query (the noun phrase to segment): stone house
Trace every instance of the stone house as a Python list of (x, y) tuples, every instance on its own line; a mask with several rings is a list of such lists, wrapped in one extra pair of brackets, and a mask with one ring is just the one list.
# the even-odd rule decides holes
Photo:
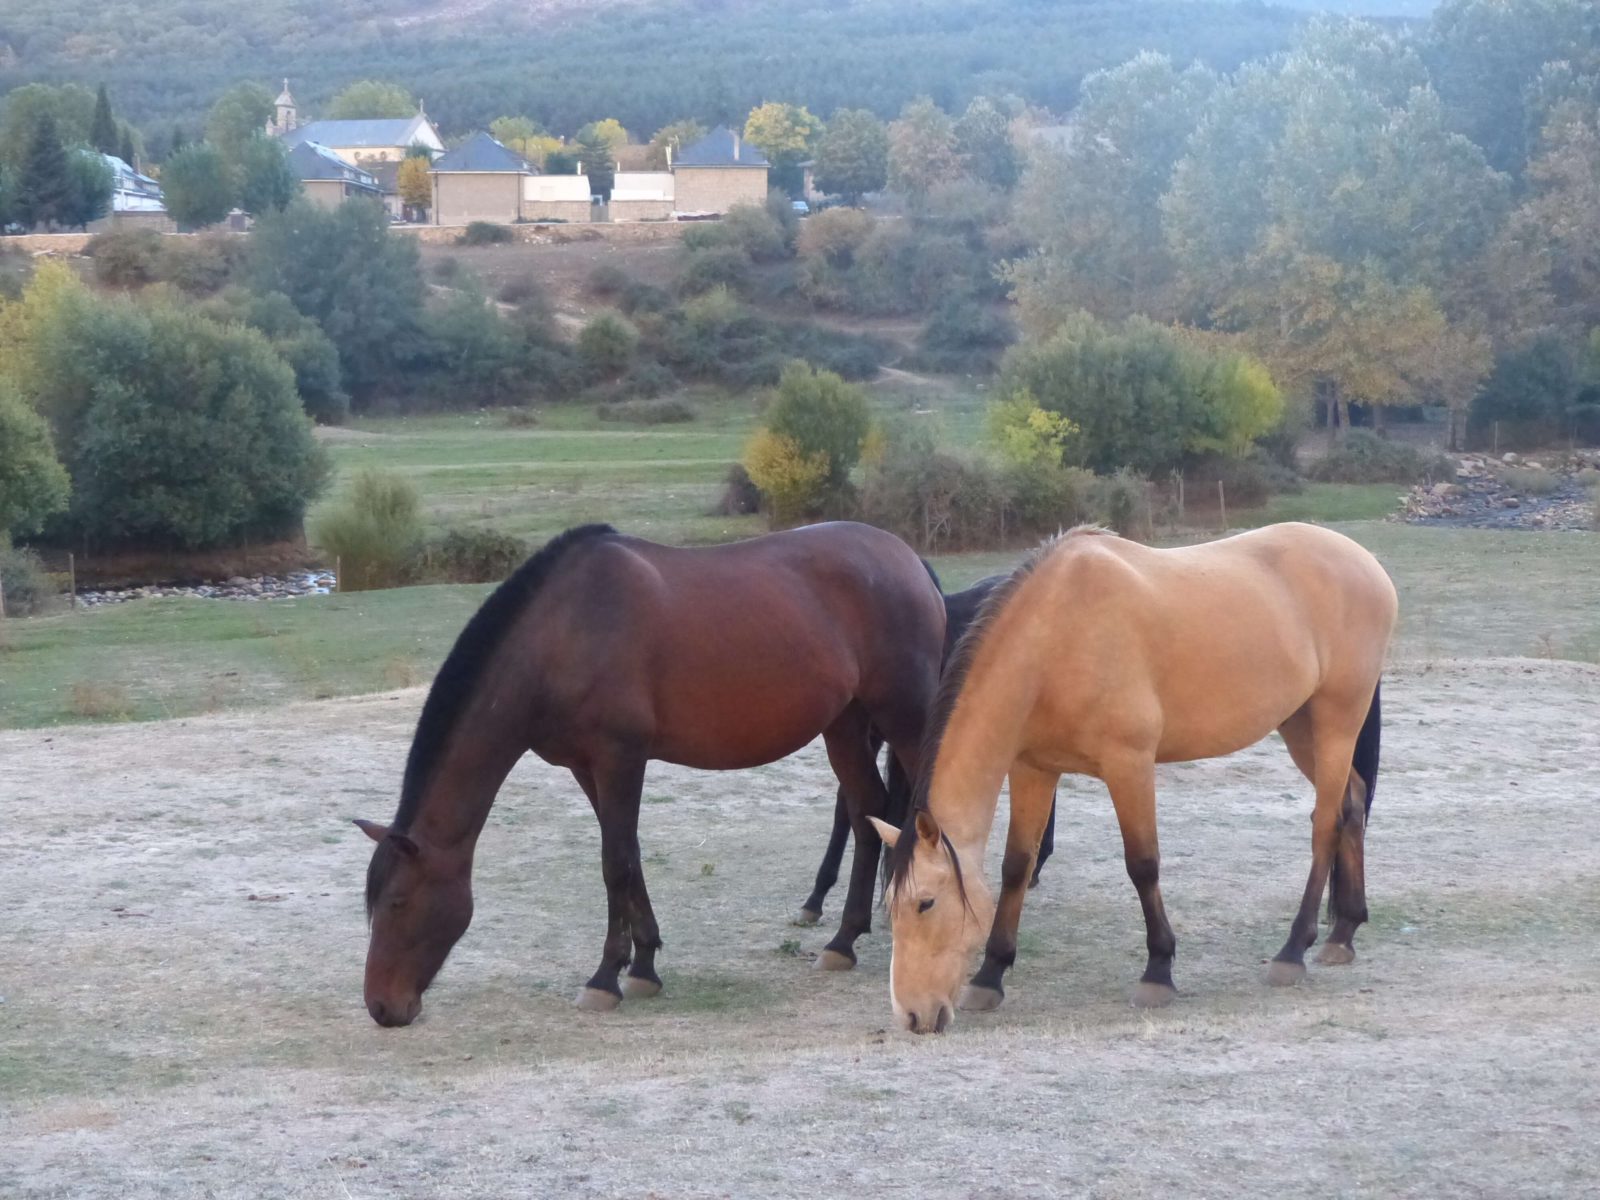
[(301, 141), (288, 152), (289, 166), (301, 183), (306, 198), (320, 207), (333, 208), (354, 196), (382, 200), (382, 192), (378, 181), (371, 173), (352, 165), (328, 148), (311, 141)]
[(737, 204), (763, 205), (767, 196), (770, 164), (759, 149), (747, 143), (738, 132), (719, 126), (704, 138), (671, 157), (670, 165), (674, 180), (674, 212), (683, 215), (719, 215)]
[(433, 223), (439, 225), (462, 225), (475, 221), (509, 224), (522, 219), (526, 182), (537, 173), (527, 161), (485, 132), (478, 132), (436, 160), (430, 170), (433, 186), (433, 203), (430, 210)]

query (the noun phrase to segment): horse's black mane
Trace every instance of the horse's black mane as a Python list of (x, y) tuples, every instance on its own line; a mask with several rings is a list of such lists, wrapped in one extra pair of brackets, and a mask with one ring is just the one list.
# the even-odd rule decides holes
[[(573, 527), (552, 539), (524, 563), (487, 598), (465, 626), (435, 678), (418, 721), (403, 778), (401, 800), (390, 830), (403, 833), (410, 829), (425, 788), (457, 720), (482, 677), (484, 668), (508, 631), (569, 549), (577, 545), (617, 534), (614, 528), (604, 523)], [(386, 842), (380, 844), (369, 867), (367, 897), (369, 916), (397, 851)]]
[[(1077, 527), (1040, 544), (1006, 577), (991, 590), (949, 656), (924, 734), (919, 760), (920, 768), (913, 786), (912, 797), (903, 835), (890, 853), (888, 878), (885, 894), (904, 885), (910, 878), (915, 846), (914, 821), (916, 813), (928, 809), (928, 793), (934, 765), (946, 729), (969, 674), (978, 649), (996, 618), (1022, 585), (1059, 543), (1074, 534), (1106, 532), (1093, 527)], [(957, 885), (964, 904), (968, 902), (959, 862), (948, 837), (942, 837), (943, 846), (955, 869)]]

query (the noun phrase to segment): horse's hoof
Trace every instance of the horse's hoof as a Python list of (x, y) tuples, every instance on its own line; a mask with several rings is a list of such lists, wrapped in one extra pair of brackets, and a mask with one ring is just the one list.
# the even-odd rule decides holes
[(1272, 987), (1286, 987), (1297, 986), (1305, 980), (1306, 969), (1303, 963), (1272, 960), (1266, 973), (1266, 982)]
[(1315, 960), (1320, 965), (1346, 965), (1354, 961), (1355, 953), (1352, 946), (1333, 942), (1329, 942), (1323, 946)]
[(1172, 985), (1141, 981), (1135, 987), (1129, 1001), (1133, 1007), (1144, 1009), (1167, 1007), (1176, 999), (1176, 990)]
[(820, 920), (822, 912), (802, 907), (792, 921), (792, 925), (806, 927), (817, 925)]
[(958, 1000), (958, 1008), (964, 1011), (979, 1012), (992, 1011), (1000, 1007), (1004, 998), (1001, 990), (979, 985), (968, 984), (963, 989)]
[(857, 965), (854, 957), (832, 949), (824, 949), (817, 958), (815, 965), (816, 969), (827, 971), (850, 971)]
[(575, 1003), (580, 1010), (599, 1013), (615, 1011), (623, 1001), (621, 996), (611, 992), (586, 986), (580, 990)]
[(650, 998), (658, 995), (662, 990), (662, 983), (658, 980), (654, 980), (638, 976), (628, 975), (622, 981), (622, 988), (624, 996), (629, 999)]

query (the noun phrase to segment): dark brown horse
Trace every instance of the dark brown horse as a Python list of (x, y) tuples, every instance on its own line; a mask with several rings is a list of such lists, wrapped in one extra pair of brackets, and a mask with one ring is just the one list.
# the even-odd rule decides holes
[[(794, 921), (798, 926), (816, 925), (821, 918), (825, 897), (836, 883), (851, 825), (847, 798), (842, 787), (837, 796), (831, 836), (811, 892)], [(985, 577), (963, 591), (944, 595), (946, 622), (942, 663), (947, 663), (955, 646), (971, 624), (984, 601), (994, 589), (1009, 579), (1008, 574)], [(1049, 818), (1043, 834), (1031, 876), (1030, 887), (1037, 886), (1043, 865), (1052, 856), (1056, 816), (1055, 806), (1052, 802)], [(904, 779), (892, 755), (888, 764), (890, 799), (910, 796), (909, 781)], [(886, 821), (897, 827), (903, 823), (908, 814), (892, 805)], [(874, 733), (874, 752), (881, 747), (881, 738)]]
[(598, 815), (609, 921), (600, 966), (579, 995), (579, 1007), (605, 1011), (621, 1001), (620, 971), (628, 966), (628, 995), (653, 995), (662, 987), (653, 962), (662, 943), (643, 878), (637, 829), (645, 764), (652, 759), (705, 769), (741, 769), (782, 759), (821, 735), (848, 804), (858, 847), (841, 926), (818, 965), (839, 970), (854, 965), (853, 941), (869, 928), (880, 840), (868, 818), (887, 811), (870, 738), (878, 729), (912, 778), (929, 703), (938, 685), (944, 607), (932, 575), (905, 542), (869, 526), (834, 522), (713, 548), (677, 549), (626, 536), (600, 524), (572, 529), (552, 540), (491, 595), (467, 625), (437, 676), (421, 714), (405, 771), (399, 808), (389, 827), (357, 822), (377, 843), (367, 874), (367, 909), (372, 924), (364, 987), (368, 1010), (380, 1025), (407, 1025), (420, 1011), (422, 996), (472, 917), (471, 869), (475, 844), (502, 782), (525, 751), (570, 769)]

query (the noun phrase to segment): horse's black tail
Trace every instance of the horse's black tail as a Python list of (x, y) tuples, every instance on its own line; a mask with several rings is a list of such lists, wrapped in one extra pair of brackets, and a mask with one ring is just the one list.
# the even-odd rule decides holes
[[(1369, 816), (1375, 790), (1379, 766), (1381, 733), (1381, 682), (1375, 688), (1369, 710), (1358, 736), (1353, 755), (1352, 772), (1361, 779), (1364, 789), (1364, 817)], [(1336, 851), (1331, 868), (1328, 898), (1328, 907), (1330, 919), (1334, 916), (1334, 898), (1341, 894), (1342, 882), (1341, 856)]]
[(921, 563), (937, 589), (943, 596), (943, 587), (940, 579), (934, 569), (928, 561), (919, 557)]
[(1359, 734), (1354, 751), (1352, 767), (1365, 786), (1365, 809), (1369, 815), (1375, 791), (1380, 758), (1381, 722), (1381, 682), (1375, 688), (1369, 710)]

